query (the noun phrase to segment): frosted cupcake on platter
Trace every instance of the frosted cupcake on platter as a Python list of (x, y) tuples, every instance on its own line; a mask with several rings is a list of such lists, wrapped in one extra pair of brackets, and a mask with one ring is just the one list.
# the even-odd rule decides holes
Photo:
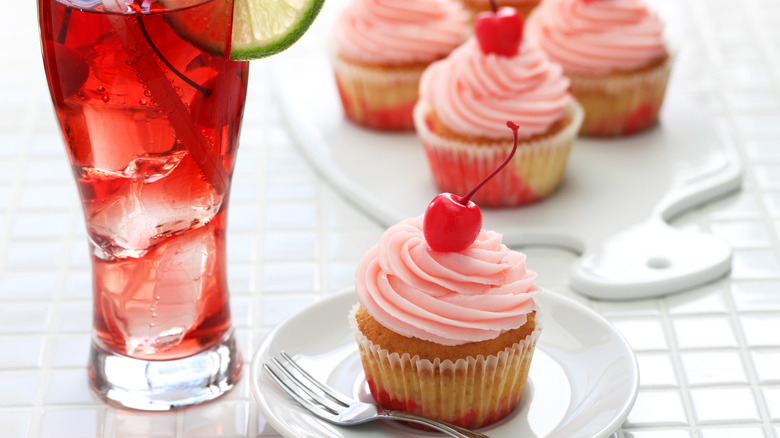
[(484, 207), (513, 207), (538, 201), (553, 194), (563, 179), (570, 151), (583, 119), (583, 110), (569, 92), (569, 79), (564, 76), (561, 66), (551, 61), (539, 47), (523, 38), (523, 20), (512, 8), (501, 8), (496, 11), (482, 13), (475, 22), (474, 35), (445, 59), (434, 63), (425, 71), (420, 83), (420, 98), (414, 113), (416, 131), (422, 143), (434, 181), (442, 192), (463, 193), (478, 182), (501, 162), (513, 145), (512, 137), (504, 124), (508, 119), (519, 125), (518, 133), (520, 144), (511, 163), (474, 196), (474, 201)]
[(655, 123), (663, 103), (671, 70), (672, 58), (664, 40), (664, 25), (658, 14), (649, 8), (643, 0), (547, 0), (530, 16), (527, 28), (528, 37), (536, 41), (551, 59), (563, 66), (566, 76), (571, 79), (571, 91), (586, 111), (581, 133), (590, 136), (618, 136), (632, 134), (646, 129)]
[(371, 394), (382, 407), (420, 414), (472, 429), (488, 426), (510, 414), (519, 404), (526, 385), (534, 349), (542, 330), (534, 283), (537, 273), (527, 268), (525, 254), (508, 249), (499, 233), (482, 229), (480, 209), (466, 197), (443, 193), (433, 199), (424, 216), (406, 219), (388, 229), (362, 259), (356, 272), (356, 293), (358, 302), (349, 313), (349, 321), (359, 348), (361, 360)]
[(446, 56), (466, 38), (469, 32), (468, 15), (459, 3), (448, 0), (352, 0), (340, 14), (335, 24), (331, 39), (331, 60), (339, 93), (346, 117), (357, 124), (372, 129), (394, 131), (413, 130), (412, 111), (417, 100), (419, 79), (424, 69), (431, 63)]

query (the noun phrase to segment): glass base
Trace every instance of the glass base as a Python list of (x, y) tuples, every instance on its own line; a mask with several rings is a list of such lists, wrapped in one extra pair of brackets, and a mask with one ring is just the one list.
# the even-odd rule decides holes
[(131, 358), (110, 352), (93, 342), (89, 359), (89, 376), (91, 389), (109, 402), (128, 408), (149, 411), (164, 411), (196, 404), (215, 399), (230, 390), (240, 377), (241, 359), (232, 331), (219, 343), (211, 348), (196, 355), (180, 359), (161, 361), (149, 361)]

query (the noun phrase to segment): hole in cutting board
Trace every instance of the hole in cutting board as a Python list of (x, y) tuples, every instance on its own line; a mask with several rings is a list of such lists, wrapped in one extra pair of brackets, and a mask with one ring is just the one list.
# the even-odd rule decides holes
[(647, 260), (647, 266), (653, 269), (666, 269), (670, 267), (672, 263), (668, 258), (664, 257), (652, 257)]

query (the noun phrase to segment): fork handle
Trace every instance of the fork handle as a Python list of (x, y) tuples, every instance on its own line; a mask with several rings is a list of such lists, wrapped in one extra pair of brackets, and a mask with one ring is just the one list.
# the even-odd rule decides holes
[(490, 438), (483, 434), (460, 427), (443, 421), (420, 415), (398, 410), (384, 410), (378, 414), (384, 419), (400, 421), (407, 421), (422, 424), (447, 434), (455, 438)]

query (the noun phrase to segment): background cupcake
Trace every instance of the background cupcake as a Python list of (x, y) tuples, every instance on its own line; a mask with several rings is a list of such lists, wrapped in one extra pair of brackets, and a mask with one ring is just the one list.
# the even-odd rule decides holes
[(566, 74), (571, 80), (571, 91), (586, 111), (581, 134), (595, 136), (615, 136), (631, 134), (642, 130), (654, 124), (663, 103), (671, 67), (671, 59), (663, 39), (663, 24), (659, 16), (641, 0), (547, 0), (530, 16), (527, 32), (552, 59), (562, 65)]
[[(538, 47), (517, 38), (511, 46), (499, 48), (494, 44), (505, 44), (508, 39), (490, 22), (481, 25), (479, 19), (476, 24), (475, 35), (445, 59), (432, 64), (425, 72), (420, 82), (420, 100), (415, 111), (415, 127), (424, 147), (433, 177), (440, 190), (453, 193), (466, 193), (501, 163), (513, 147), (512, 133), (505, 127), (508, 119), (518, 124), (519, 147), (510, 164), (484, 186), (472, 199), (483, 207), (519, 206), (545, 198), (557, 189), (564, 175), (570, 150), (582, 122), (582, 110), (569, 93), (569, 80), (564, 76), (560, 66), (550, 61)], [(504, 9), (492, 15), (511, 14), (511, 9)], [(522, 20), (515, 14), (515, 18), (522, 34)]]
[(353, 0), (340, 14), (333, 29), (331, 57), (338, 89), (346, 116), (351, 120), (365, 127), (382, 130), (413, 130), (412, 111), (418, 96), (419, 79), (423, 71), (431, 62), (443, 58), (465, 39), (468, 32), (467, 14), (458, 3), (447, 0)]
[(356, 283), (357, 303), (349, 316), (370, 390), (377, 402), (385, 408), (398, 409), (433, 417), (468, 428), (479, 428), (495, 422), (509, 414), (518, 404), (524, 391), (535, 346), (541, 332), (541, 325), (538, 321), (534, 282), (536, 274), (526, 268), (525, 256), (506, 247), (497, 233), (481, 229), (475, 241), (461, 252), (434, 251), (428, 244), (423, 231), (423, 217), (405, 220), (387, 230), (377, 245), (367, 252), (357, 268)]

